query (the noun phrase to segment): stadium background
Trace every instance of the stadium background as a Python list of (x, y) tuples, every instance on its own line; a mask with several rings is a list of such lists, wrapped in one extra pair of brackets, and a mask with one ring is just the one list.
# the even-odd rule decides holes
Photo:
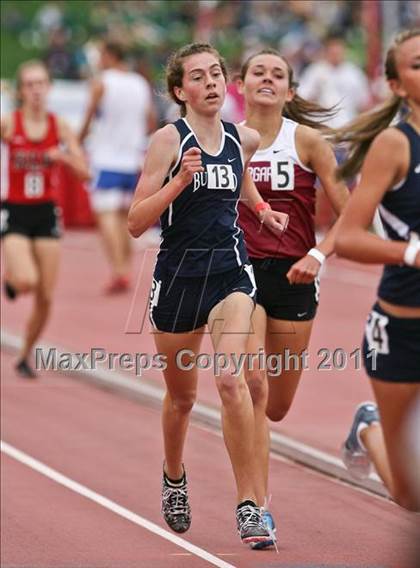
[[(370, 81), (371, 105), (383, 97), (386, 91), (381, 75), (382, 54), (393, 33), (402, 27), (420, 22), (420, 3), (412, 0), (335, 0), (219, 1), (215, 0), (93, 1), (72, 0), (55, 2), (6, 0), (1, 3), (1, 77), (2, 113), (14, 106), (14, 75), (18, 64), (30, 58), (41, 58), (47, 63), (54, 81), (50, 99), (51, 109), (66, 117), (77, 130), (80, 125), (87, 100), (89, 79), (97, 72), (98, 46), (103, 36), (124, 43), (128, 53), (130, 67), (142, 73), (149, 81), (153, 90), (160, 124), (174, 117), (168, 114), (168, 101), (164, 95), (163, 70), (169, 53), (181, 45), (196, 40), (212, 42), (225, 57), (233, 76), (246, 54), (264, 45), (278, 48), (290, 61), (298, 77), (306, 67), (319, 58), (322, 39), (329, 32), (339, 33), (346, 41), (348, 59), (363, 68)], [(89, 226), (93, 223), (84, 189), (67, 171), (63, 171), (61, 198), (66, 226)], [(316, 219), (324, 228), (330, 221), (330, 210), (321, 203)]]

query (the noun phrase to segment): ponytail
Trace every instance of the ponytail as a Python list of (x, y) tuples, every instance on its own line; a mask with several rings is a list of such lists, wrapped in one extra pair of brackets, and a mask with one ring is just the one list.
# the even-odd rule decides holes
[[(405, 106), (405, 102), (403, 98), (394, 95), (381, 105), (372, 111), (364, 113), (347, 125), (334, 131), (331, 137), (331, 141), (336, 144), (347, 143), (349, 152), (348, 158), (341, 165), (336, 172), (339, 179), (350, 178), (357, 174), (361, 168), (364, 159), (374, 138), (383, 130), (389, 126), (393, 120)], [(420, 28), (405, 30), (397, 35), (387, 52), (385, 63), (385, 74), (388, 81), (398, 79), (398, 73), (395, 54), (399, 46), (409, 39), (420, 36)]]
[(403, 99), (394, 95), (381, 105), (372, 111), (364, 113), (344, 127), (336, 130), (330, 139), (334, 144), (347, 143), (348, 157), (339, 167), (337, 171), (337, 175), (338, 179), (346, 179), (354, 177), (360, 170), (365, 157), (375, 137), (388, 126), (399, 112), (403, 103)]
[(332, 130), (324, 123), (335, 115), (337, 111), (336, 105), (328, 108), (323, 107), (315, 103), (309, 101), (296, 94), (295, 94), (292, 100), (286, 103), (282, 114), (287, 118), (289, 118), (300, 124), (316, 129), (322, 130), (325, 132), (331, 132)]

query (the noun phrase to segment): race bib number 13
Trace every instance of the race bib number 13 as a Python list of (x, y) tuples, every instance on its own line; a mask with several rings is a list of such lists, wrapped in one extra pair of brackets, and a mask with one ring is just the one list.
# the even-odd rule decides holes
[(37, 198), (41, 197), (44, 193), (44, 176), (40, 173), (29, 172), (25, 175), (24, 182), (24, 191), (25, 197), (30, 198)]
[(208, 181), (207, 185), (208, 189), (219, 189), (235, 191), (237, 187), (237, 179), (235, 174), (231, 165), (226, 165), (214, 164), (212, 165), (207, 165), (207, 169)]

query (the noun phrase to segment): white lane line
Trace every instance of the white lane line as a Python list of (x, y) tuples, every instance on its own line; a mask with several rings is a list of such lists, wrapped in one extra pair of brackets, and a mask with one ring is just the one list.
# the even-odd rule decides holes
[(123, 507), (103, 496), (69, 478), (9, 444), (1, 440), (1, 452), (11, 457), (61, 485), (85, 497), (118, 515), (147, 530), (165, 539), (199, 557), (213, 565), (219, 568), (235, 568), (235, 566), (222, 560), (208, 552), (173, 534), (133, 512)]

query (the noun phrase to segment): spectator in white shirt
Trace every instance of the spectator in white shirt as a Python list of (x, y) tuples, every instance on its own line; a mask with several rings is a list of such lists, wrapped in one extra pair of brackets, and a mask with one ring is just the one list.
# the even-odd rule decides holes
[(346, 45), (343, 38), (335, 34), (330, 34), (325, 38), (322, 58), (306, 68), (301, 77), (298, 92), (303, 98), (316, 102), (326, 108), (337, 105), (338, 113), (327, 122), (329, 127), (337, 128), (342, 126), (351, 120), (361, 111), (366, 109), (370, 101), (369, 86), (364, 72), (355, 64), (345, 60)]

